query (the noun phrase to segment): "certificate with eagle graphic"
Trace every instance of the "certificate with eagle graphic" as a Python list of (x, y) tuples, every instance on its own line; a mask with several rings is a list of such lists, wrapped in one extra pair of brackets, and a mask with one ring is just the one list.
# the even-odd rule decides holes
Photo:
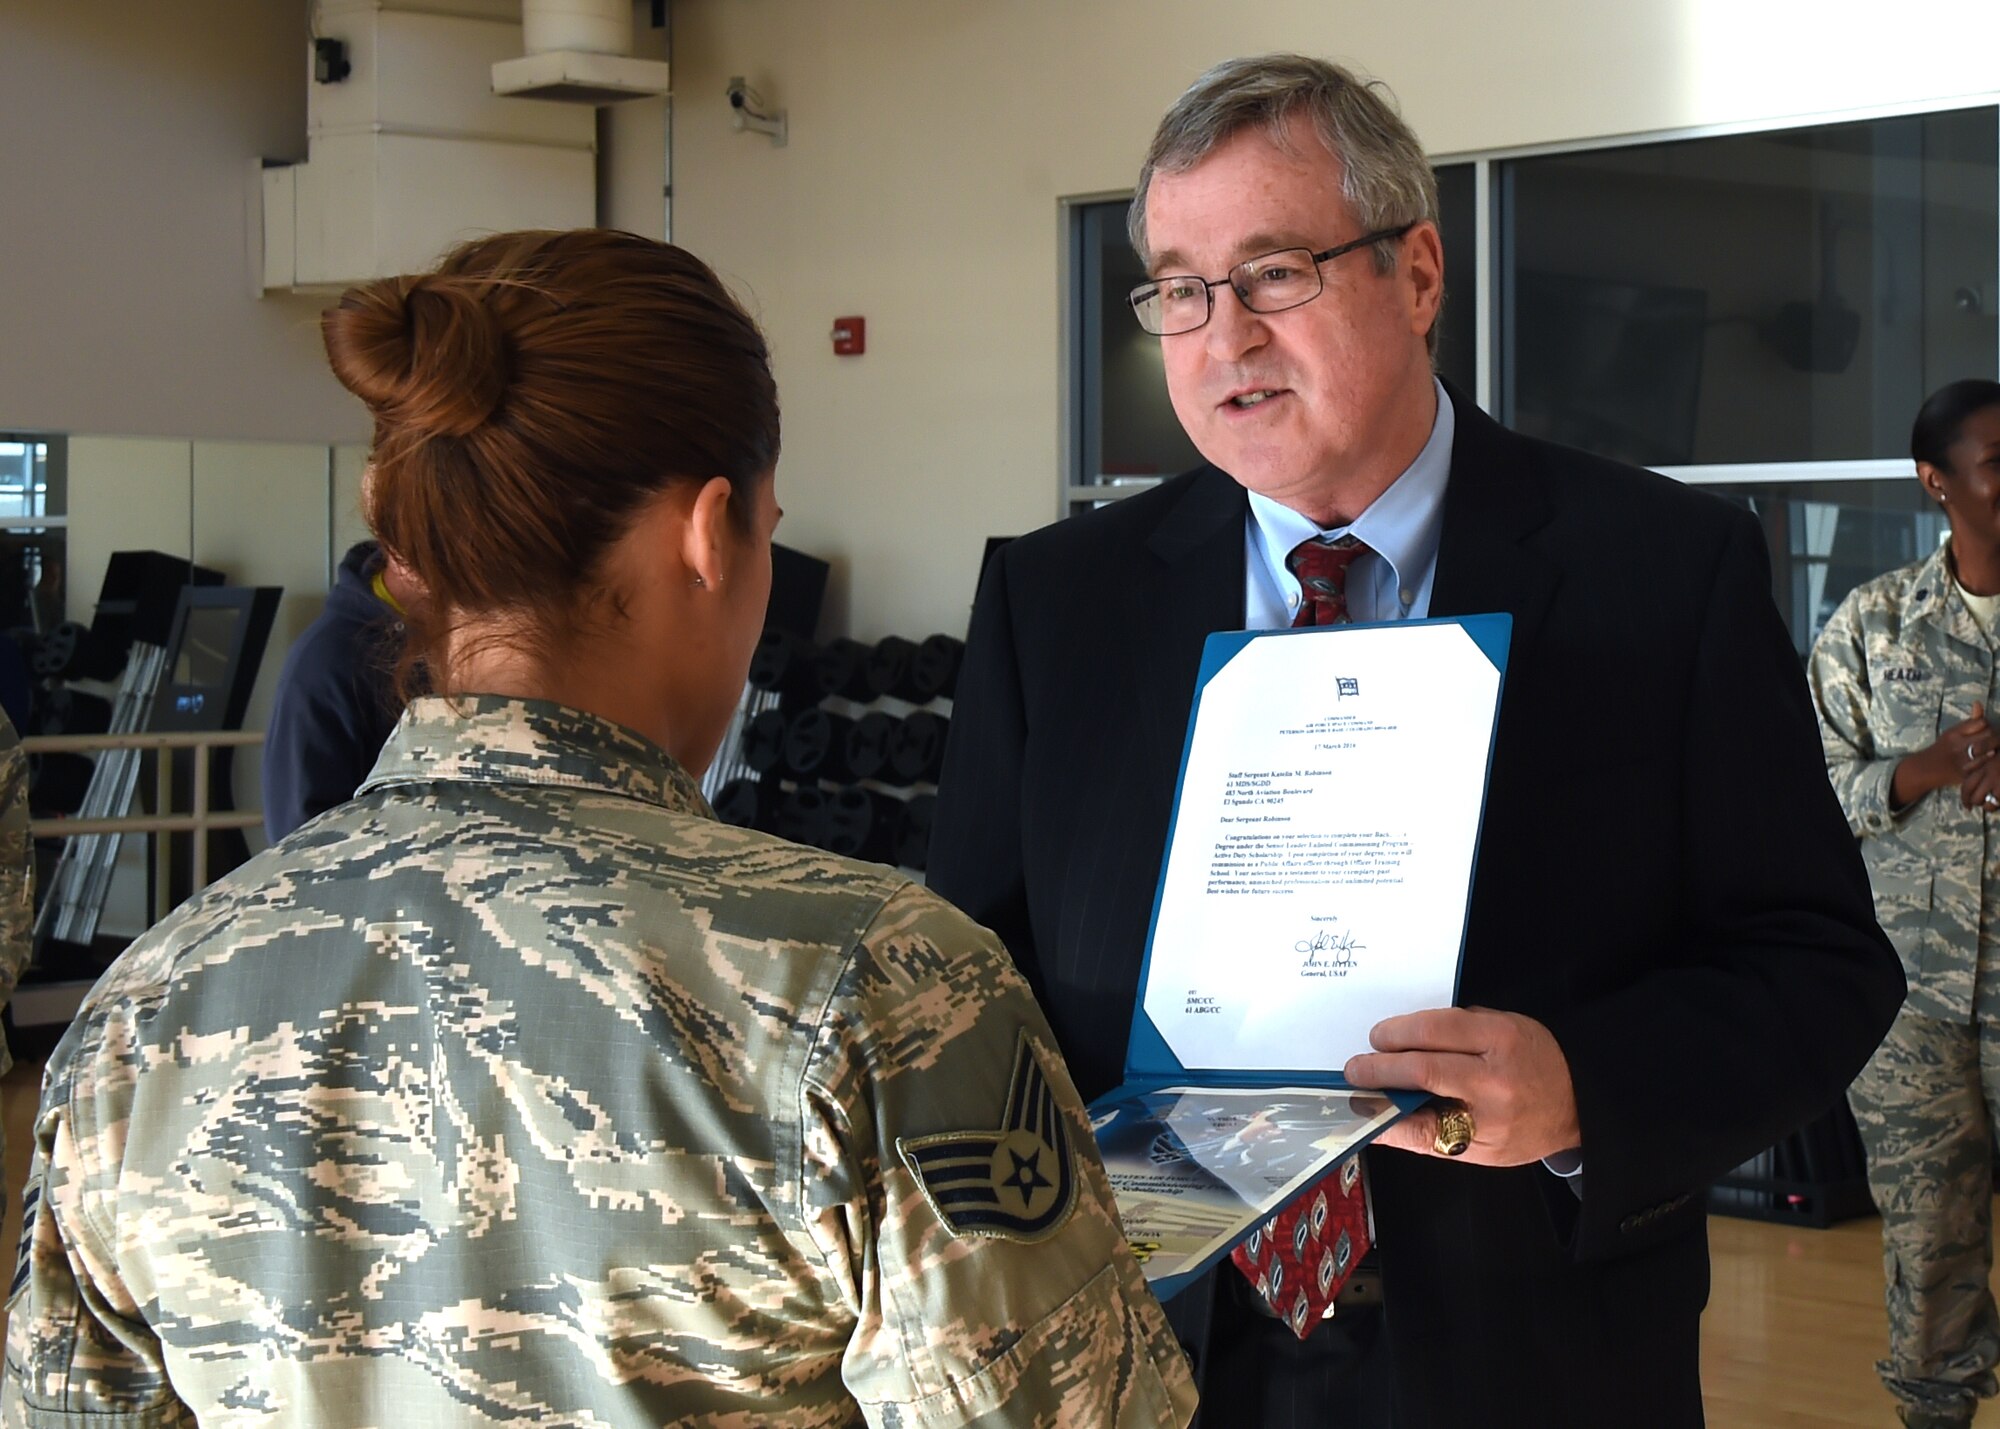
[(1325, 1168), (1344, 1159), (1404, 1113), (1396, 1096), (1344, 1088), (1231, 1088), (1175, 1086), (1094, 1106), (1092, 1124), (1127, 1238), (1157, 1294), (1169, 1295), (1235, 1244), (1249, 1230), (1310, 1185)]

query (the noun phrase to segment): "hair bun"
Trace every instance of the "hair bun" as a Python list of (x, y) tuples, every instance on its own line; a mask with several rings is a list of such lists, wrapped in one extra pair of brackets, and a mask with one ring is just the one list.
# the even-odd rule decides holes
[(406, 437), (469, 436), (491, 417), (505, 397), (510, 376), (508, 340), (489, 300), (493, 285), (455, 278), (424, 275), (389, 279), (349, 290), (322, 318), (322, 331), (335, 376), (370, 407), (379, 421)]

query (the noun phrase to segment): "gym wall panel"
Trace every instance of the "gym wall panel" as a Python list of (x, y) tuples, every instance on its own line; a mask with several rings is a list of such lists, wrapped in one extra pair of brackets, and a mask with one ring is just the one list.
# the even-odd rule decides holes
[(184, 558), (189, 555), (193, 449), (186, 440), (75, 435), (69, 439), (67, 559), (65, 608), (67, 618), (89, 625), (111, 552), (126, 549), (153, 549)]
[[(221, 570), (232, 585), (280, 585), (284, 590), (244, 726), (264, 729), (283, 657), (290, 644), (323, 609), (327, 590), (326, 562), (329, 545), (329, 496), (333, 451), (322, 445), (255, 442), (198, 442), (193, 445), (193, 508), (195, 561)], [(234, 782), (240, 803), (261, 808), (254, 759), (240, 759)]]

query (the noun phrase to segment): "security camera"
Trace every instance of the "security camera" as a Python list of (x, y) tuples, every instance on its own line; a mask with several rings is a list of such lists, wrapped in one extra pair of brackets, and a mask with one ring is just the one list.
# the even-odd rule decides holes
[(764, 134), (772, 139), (774, 147), (783, 147), (788, 139), (785, 111), (768, 106), (763, 97), (750, 87), (742, 76), (730, 77), (726, 87), (726, 94), (733, 113), (734, 127), (740, 131), (747, 130)]

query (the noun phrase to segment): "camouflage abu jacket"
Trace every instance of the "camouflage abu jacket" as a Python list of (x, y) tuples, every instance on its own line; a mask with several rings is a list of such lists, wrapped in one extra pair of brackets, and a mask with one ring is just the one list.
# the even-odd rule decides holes
[[(7, 716), (0, 712), (0, 1006), (4, 1006), (31, 957), (34, 919), (32, 870), (33, 852), (29, 830), (28, 765), (19, 737)], [(13, 1065), (4, 1037), (0, 1035), (0, 1075)]]
[(1194, 1403), (1185, 1361), (1124, 1244), (1081, 1109), (1033, 999), (992, 937), (899, 875), (716, 823), (685, 773), (645, 739), (557, 705), (484, 698), (412, 705), (356, 800), (321, 816), (191, 901), (128, 950), (100, 982), (49, 1065), (8, 1330), (6, 1424), (713, 1426), (1183, 1425)]
[(1868, 866), (1878, 920), (1903, 960), (1909, 987), (1907, 1006), (1918, 1015), (1962, 1023), (1971, 1020), (1983, 904), (2000, 890), (2000, 820), (1961, 805), (1956, 787), (1931, 792), (1900, 813), (1891, 809), (1890, 782), (1898, 761), (1932, 744), (1943, 730), (1969, 716), (1975, 702), (2000, 715), (1993, 640), (1958, 594), (1942, 546), (1926, 559), (1863, 583), (1842, 602), (1815, 644), (1807, 671), (1819, 717), (1828, 772)]

